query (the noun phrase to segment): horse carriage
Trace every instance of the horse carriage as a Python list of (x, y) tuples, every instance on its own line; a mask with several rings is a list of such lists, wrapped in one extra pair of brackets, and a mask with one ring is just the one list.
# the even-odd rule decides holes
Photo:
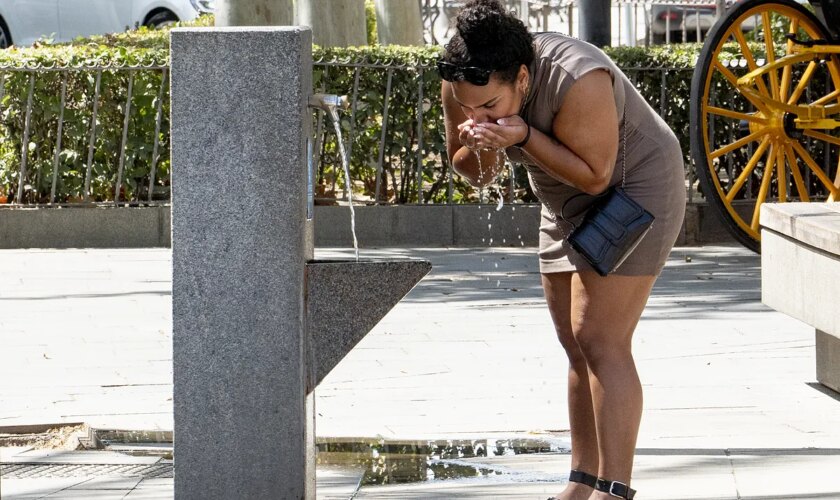
[(759, 212), (762, 202), (797, 202), (840, 201), (840, 0), (812, 0), (810, 4), (786, 0), (746, 0), (733, 5), (709, 32), (696, 65), (691, 88), (691, 153), (701, 191), (736, 239), (747, 247), (759, 252), (760, 246)]

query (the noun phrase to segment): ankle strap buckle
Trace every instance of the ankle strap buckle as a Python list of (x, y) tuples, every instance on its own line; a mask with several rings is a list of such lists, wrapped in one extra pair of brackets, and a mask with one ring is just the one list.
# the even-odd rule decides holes
[(602, 479), (598, 479), (596, 489), (600, 491), (608, 493), (610, 496), (627, 500), (633, 500), (636, 491), (630, 488), (624, 483), (617, 481), (611, 481)]
[[(609, 492), (608, 492), (611, 496), (619, 498), (625, 498), (623, 494), (626, 491), (627, 487), (624, 483), (621, 483), (617, 481), (612, 481), (610, 484)], [(614, 490), (618, 489), (618, 491)]]

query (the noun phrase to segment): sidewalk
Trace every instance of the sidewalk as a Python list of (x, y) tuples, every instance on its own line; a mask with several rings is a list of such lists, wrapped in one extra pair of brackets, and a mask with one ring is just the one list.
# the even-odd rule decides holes
[[(840, 498), (840, 397), (814, 384), (814, 330), (760, 304), (759, 257), (738, 247), (677, 248), (658, 282), (636, 334), (634, 348), (645, 393), (645, 407), (633, 484), (641, 499)], [(542, 298), (534, 248), (487, 248), (479, 249), (396, 249), (362, 250), (362, 258), (420, 257), (433, 261), (434, 269), (317, 388), (317, 435), (322, 438), (471, 439), (550, 435), (564, 440), (568, 426), (565, 398), (566, 364)], [(0, 426), (81, 421), (102, 429), (171, 430), (171, 279), (169, 250), (130, 250), (0, 251), (0, 272), (6, 284), (0, 288)], [(569, 455), (554, 453), (464, 459), (504, 472), (496, 476), (402, 485), (362, 487), (355, 498), (544, 498), (561, 490), (569, 467)], [(171, 498), (171, 486), (156, 485), (159, 496), (140, 495), (142, 488), (108, 496), (106, 489), (95, 498)], [(20, 480), (3, 477), (3, 498), (31, 498), (8, 495)], [(350, 256), (349, 251), (323, 250), (318, 257)], [(321, 475), (319, 497), (326, 493), (327, 476)], [(344, 488), (359, 477), (344, 478)], [(334, 471), (333, 482), (347, 471)]]

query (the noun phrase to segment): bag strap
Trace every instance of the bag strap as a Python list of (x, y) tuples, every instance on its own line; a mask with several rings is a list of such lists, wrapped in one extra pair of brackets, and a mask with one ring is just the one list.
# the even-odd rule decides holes
[[(625, 99), (622, 118), (623, 124), (621, 145), (622, 153), (622, 157), (621, 161), (622, 167), (622, 179), (621, 188), (624, 189), (626, 182), (626, 136), (627, 132), (626, 105), (626, 99)], [(565, 201), (560, 211), (560, 219), (564, 222), (572, 226), (573, 231), (577, 226), (572, 222), (565, 218), (564, 213), (565, 209), (569, 202), (582, 196), (589, 196), (585, 193), (581, 193), (571, 197)], [(567, 237), (566, 233), (558, 222), (558, 217), (553, 211), (548, 203), (543, 203), (557, 226), (563, 234), (565, 240)], [(533, 182), (533, 186), (538, 198), (542, 201), (543, 197), (542, 193), (537, 182)], [(526, 154), (532, 159), (534, 158), (521, 148), (521, 152)], [(602, 194), (597, 197), (603, 197), (606, 194)]]

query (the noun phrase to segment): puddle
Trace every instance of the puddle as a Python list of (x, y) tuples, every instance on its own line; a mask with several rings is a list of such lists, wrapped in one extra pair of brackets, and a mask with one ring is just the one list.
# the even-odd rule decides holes
[[(567, 475), (509, 469), (493, 457), (546, 453), (571, 453), (569, 437), (562, 432), (537, 437), (410, 441), (390, 441), (379, 439), (317, 439), (317, 462), (321, 465), (337, 465), (363, 468), (365, 472), (362, 482), (362, 486), (439, 481), (454, 481), (555, 482), (567, 480)], [(74, 450), (105, 450), (133, 456), (153, 456), (163, 459), (162, 464), (171, 464), (174, 450), (171, 431), (136, 431), (91, 429), (87, 426), (78, 424), (0, 433), (0, 446), (32, 447), (37, 449)], [(4, 469), (3, 474), (11, 473)]]
[(559, 481), (564, 475), (546, 475), (512, 470), (490, 462), (483, 463), (479, 458), (486, 457), (542, 453), (570, 453), (569, 443), (567, 439), (548, 437), (543, 438), (416, 441), (349, 441), (329, 440), (318, 443), (317, 464), (351, 466), (365, 468), (362, 486), (450, 480), (488, 479), (497, 478), (506, 480), (539, 481)]

